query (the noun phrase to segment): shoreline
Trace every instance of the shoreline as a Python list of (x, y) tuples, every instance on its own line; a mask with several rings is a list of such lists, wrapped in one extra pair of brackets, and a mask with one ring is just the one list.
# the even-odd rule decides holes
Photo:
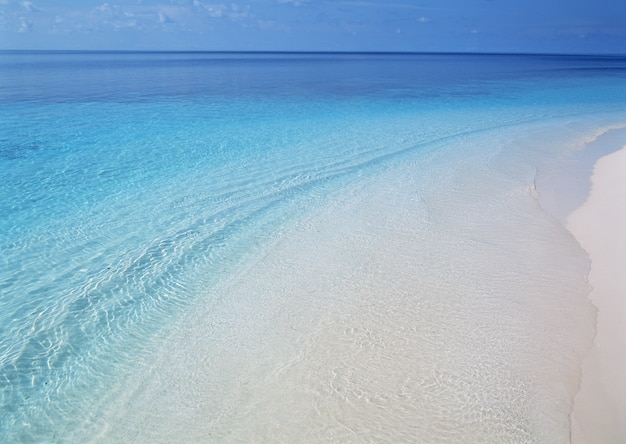
[[(263, 440), (360, 442), (373, 435), (387, 441), (408, 442), (419, 436), (425, 441), (474, 442), (511, 441), (567, 442), (572, 398), (577, 391), (581, 361), (591, 342), (595, 312), (587, 297), (588, 258), (563, 225), (541, 208), (530, 184), (535, 171), (525, 155), (510, 150), (543, 142), (548, 127), (541, 127), (531, 134), (521, 129), (495, 134), (503, 149), (494, 140), (494, 133), (475, 134), (444, 146), (427, 156), (415, 156), (401, 166), (384, 171), (338, 194), (313, 214), (286, 230), (270, 250), (250, 262), (215, 291), (216, 296), (179, 324), (150, 359), (148, 374), (137, 374), (122, 404), (114, 407), (102, 422), (102, 435), (113, 440), (126, 440), (139, 425), (149, 436), (198, 441), (209, 434), (221, 443)], [(162, 380), (175, 389), (163, 391)]]
[(626, 235), (622, 229), (626, 224), (626, 181), (622, 172), (626, 170), (626, 145), (619, 150), (600, 158), (595, 164), (591, 178), (591, 188), (587, 200), (567, 217), (567, 228), (590, 256), (591, 264), (588, 280), (592, 288), (588, 298), (598, 309), (595, 335), (592, 347), (583, 359), (581, 385), (574, 399), (571, 418), (571, 442), (575, 444), (618, 443), (626, 436), (626, 384), (623, 379), (626, 369), (626, 322), (626, 277), (620, 267), (626, 257)]

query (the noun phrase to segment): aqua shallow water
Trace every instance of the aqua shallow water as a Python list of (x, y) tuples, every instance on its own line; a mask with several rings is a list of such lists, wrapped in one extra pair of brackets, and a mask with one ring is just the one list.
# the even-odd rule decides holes
[[(536, 205), (532, 183), (556, 173), (590, 138), (624, 123), (624, 60), (619, 58), (501, 56), (2, 53), (0, 76), (0, 238), (2, 253), (0, 273), (0, 433), (3, 441), (166, 439), (184, 435), (190, 440), (290, 440), (302, 432), (309, 440), (384, 439), (393, 431), (433, 442), (456, 439), (441, 430), (467, 427), (478, 437), (507, 436), (511, 441), (532, 442), (557, 430), (566, 435), (568, 393), (551, 401), (534, 396), (547, 383), (574, 372), (591, 332), (585, 286), (586, 258), (557, 222)], [(460, 353), (472, 345), (464, 339), (504, 336), (520, 312), (519, 336), (493, 343), (476, 371), (490, 389), (482, 392), (463, 375), (472, 359)], [(384, 368), (368, 373), (355, 357), (355, 345), (373, 342), (400, 350), (392, 360), (395, 389), (377, 382), (390, 372)], [(534, 320), (558, 306), (569, 307), (563, 324)], [(375, 399), (391, 414), (380, 417), (355, 400)], [(543, 379), (553, 353), (563, 353), (563, 367)], [(360, 418), (347, 436), (339, 432), (343, 422)], [(544, 426), (535, 417), (538, 410), (558, 423)], [(498, 399), (506, 381), (523, 382)], [(475, 308), (481, 316), (463, 318), (461, 307)], [(371, 320), (387, 306), (395, 307), (394, 315)], [(518, 354), (510, 355), (520, 337), (529, 338)], [(418, 319), (428, 325), (428, 335), (410, 323)], [(582, 324), (580, 338), (563, 339)], [(342, 356), (342, 366), (330, 365), (332, 356)], [(444, 365), (440, 352), (457, 358)], [(486, 398), (503, 407), (488, 410)], [(375, 434), (367, 425), (368, 418), (379, 427)], [(513, 235), (523, 219), (524, 235)], [(439, 396), (453, 385), (451, 399)], [(500, 314), (506, 322), (487, 323)], [(295, 339), (284, 333), (302, 329)], [(438, 407), (445, 413), (428, 418)], [(364, 363), (380, 362), (370, 355)]]

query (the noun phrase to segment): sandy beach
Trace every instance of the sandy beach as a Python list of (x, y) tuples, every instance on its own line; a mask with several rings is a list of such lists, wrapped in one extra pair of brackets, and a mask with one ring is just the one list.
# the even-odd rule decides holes
[(626, 384), (623, 379), (626, 371), (626, 279), (623, 266), (626, 261), (626, 198), (626, 148), (623, 149), (601, 158), (595, 165), (590, 194), (586, 202), (569, 216), (567, 226), (590, 256), (591, 262), (589, 281), (593, 289), (589, 297), (598, 309), (597, 320), (597, 330), (593, 346), (583, 362), (581, 388), (575, 399), (572, 417), (572, 444), (613, 443), (622, 443), (626, 434)]

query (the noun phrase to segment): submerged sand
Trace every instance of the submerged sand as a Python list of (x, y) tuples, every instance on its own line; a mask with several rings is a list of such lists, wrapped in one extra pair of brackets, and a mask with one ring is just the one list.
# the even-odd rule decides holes
[(626, 174), (626, 148), (599, 159), (593, 171), (591, 192), (587, 201), (569, 217), (567, 226), (591, 258), (589, 281), (593, 288), (590, 294), (590, 299), (598, 309), (596, 333), (593, 346), (583, 363), (581, 389), (575, 399), (572, 417), (572, 444), (623, 443), (626, 438), (626, 355), (626, 271), (623, 267), (626, 263)]
[(578, 391), (581, 360), (592, 344), (595, 309), (587, 297), (588, 257), (559, 219), (547, 213), (539, 203), (533, 183), (537, 169), (533, 159), (542, 159), (556, 140), (580, 141), (579, 121), (568, 125), (521, 129), (515, 132), (477, 134), (451, 139), (335, 196), (310, 216), (280, 234), (273, 246), (226, 282), (167, 336), (154, 354), (126, 384), (122, 396), (102, 418), (100, 433), (105, 441), (186, 442), (408, 442), (447, 443), (516, 442), (569, 443), (572, 400)]

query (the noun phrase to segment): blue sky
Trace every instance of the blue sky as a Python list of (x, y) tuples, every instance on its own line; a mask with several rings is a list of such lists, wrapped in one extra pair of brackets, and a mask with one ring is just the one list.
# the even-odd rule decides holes
[(0, 49), (199, 50), (364, 51), (454, 51), (595, 53), (626, 53), (626, 0), (363, 0), (237, 0), (223, 3), (211, 0), (0, 0)]

